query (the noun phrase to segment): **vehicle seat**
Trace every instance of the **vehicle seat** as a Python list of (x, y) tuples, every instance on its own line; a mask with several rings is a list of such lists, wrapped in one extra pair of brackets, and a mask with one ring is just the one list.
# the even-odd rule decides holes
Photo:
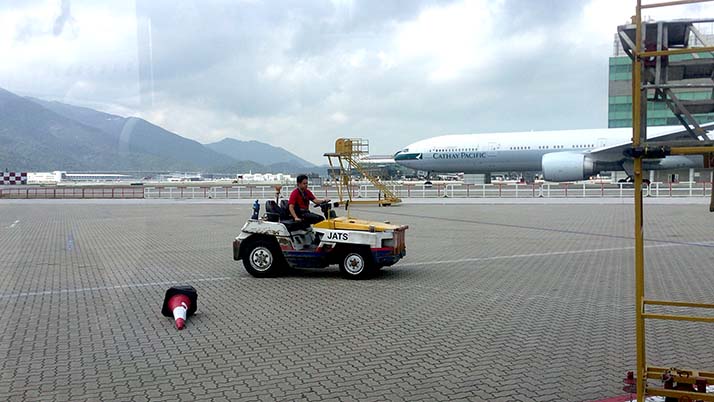
[(268, 200), (265, 204), (266, 216), (268, 221), (273, 222), (279, 222), (281, 217), (281, 213), (280, 208), (276, 202), (272, 200)]
[(265, 202), (266, 216), (267, 220), (271, 222), (279, 222), (285, 225), (289, 232), (308, 229), (310, 225), (305, 222), (295, 222), (290, 215), (287, 205), (288, 201), (282, 199), (280, 208), (277, 203), (271, 199)]
[(292, 218), (289, 211), (289, 207), (288, 200), (281, 200), (280, 203), (281, 215), (281, 219), (290, 219)]

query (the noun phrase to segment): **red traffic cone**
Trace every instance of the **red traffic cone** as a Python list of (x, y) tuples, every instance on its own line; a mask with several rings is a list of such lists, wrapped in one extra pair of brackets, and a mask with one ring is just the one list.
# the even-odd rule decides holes
[(173, 287), (167, 290), (166, 293), (162, 309), (162, 314), (165, 316), (174, 318), (177, 329), (182, 330), (185, 325), (185, 320), (197, 310), (197, 292), (192, 286), (186, 285)]

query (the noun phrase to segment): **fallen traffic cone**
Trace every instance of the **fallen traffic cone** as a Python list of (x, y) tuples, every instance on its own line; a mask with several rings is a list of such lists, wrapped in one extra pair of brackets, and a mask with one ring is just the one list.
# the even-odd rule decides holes
[(177, 286), (167, 289), (162, 309), (162, 314), (165, 316), (174, 318), (177, 329), (181, 330), (184, 328), (187, 317), (195, 313), (197, 306), (197, 292), (192, 286), (188, 285)]

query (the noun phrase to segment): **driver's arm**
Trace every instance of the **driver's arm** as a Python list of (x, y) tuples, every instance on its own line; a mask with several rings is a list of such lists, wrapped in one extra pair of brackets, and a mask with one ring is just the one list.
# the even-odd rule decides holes
[(325, 202), (329, 202), (332, 200), (328, 199), (318, 199), (316, 198), (311, 201), (316, 205), (317, 205), (321, 204)]
[(289, 212), (295, 221), (299, 221), (301, 220), (297, 215), (295, 211), (295, 205), (293, 204), (289, 204), (288, 208), (289, 210)]

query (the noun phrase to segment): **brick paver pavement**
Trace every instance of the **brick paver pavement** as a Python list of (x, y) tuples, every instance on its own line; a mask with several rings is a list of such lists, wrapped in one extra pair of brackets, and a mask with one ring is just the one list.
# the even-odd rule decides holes
[[(342, 280), (336, 267), (323, 270), (300, 270), (276, 279), (252, 279), (232, 257), (230, 243), (250, 213), (249, 206), (231, 204), (59, 202), (0, 204), (0, 400), (26, 401), (325, 400), (356, 400), (585, 401), (621, 394), (621, 378), (634, 364), (632, 207), (628, 205), (408, 205), (388, 208), (356, 207), (352, 215), (409, 224), (407, 258), (370, 281)], [(648, 297), (709, 302), (714, 294), (712, 215), (702, 205), (648, 206), (646, 218)], [(713, 370), (714, 364), (710, 324), (648, 323), (649, 363)], [(189, 319), (185, 331), (176, 331), (171, 320), (159, 315), (164, 291), (173, 284), (192, 284), (199, 292), (198, 313)]]

